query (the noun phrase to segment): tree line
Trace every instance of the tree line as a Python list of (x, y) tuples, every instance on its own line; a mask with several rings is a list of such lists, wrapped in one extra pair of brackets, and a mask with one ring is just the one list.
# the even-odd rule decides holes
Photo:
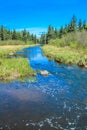
[(11, 31), (12, 30), (6, 29), (3, 25), (1, 26), (0, 27), (0, 41), (11, 40), (20, 40), (25, 42), (29, 41), (33, 41), (35, 43), (39, 42), (38, 41), (37, 37), (35, 36), (37, 35), (30, 34), (30, 33), (26, 31), (26, 29), (23, 30), (19, 32), (15, 30)]
[(62, 25), (60, 29), (54, 28), (54, 27), (50, 25), (48, 28), (48, 30), (46, 34), (42, 34), (41, 37), (40, 42), (43, 44), (48, 44), (51, 39), (59, 38), (59, 39), (63, 37), (63, 36), (68, 34), (69, 33), (79, 31), (79, 32), (85, 30), (87, 31), (87, 24), (85, 20), (83, 22), (82, 19), (79, 19), (78, 23), (77, 20), (76, 16), (73, 16), (69, 24), (67, 24), (63, 27)]

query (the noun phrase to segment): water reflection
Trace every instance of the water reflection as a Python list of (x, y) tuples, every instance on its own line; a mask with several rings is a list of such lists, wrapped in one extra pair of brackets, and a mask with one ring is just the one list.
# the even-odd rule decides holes
[(22, 53), (27, 57), (28, 57), (30, 63), (33, 69), (38, 70), (46, 70), (50, 72), (50, 75), (43, 77), (38, 71), (36, 78), (37, 79), (32, 82), (29, 81), (23, 82), (16, 81), (8, 83), (0, 83), (0, 129), (3, 130), (57, 130), (86, 130), (87, 128), (87, 69), (82, 69), (76, 66), (61, 65), (57, 65), (53, 60), (49, 62), (47, 58), (43, 56), (42, 51), (39, 47), (34, 47), (32, 48), (26, 48)]

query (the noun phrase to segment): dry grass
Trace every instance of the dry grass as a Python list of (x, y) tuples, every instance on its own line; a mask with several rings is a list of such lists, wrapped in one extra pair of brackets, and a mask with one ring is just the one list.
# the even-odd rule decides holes
[(3, 58), (8, 56), (11, 55), (9, 54), (14, 55), (15, 52), (21, 50), (21, 49), (33, 46), (35, 45), (2, 45), (4, 46), (0, 46), (0, 57), (1, 57)]

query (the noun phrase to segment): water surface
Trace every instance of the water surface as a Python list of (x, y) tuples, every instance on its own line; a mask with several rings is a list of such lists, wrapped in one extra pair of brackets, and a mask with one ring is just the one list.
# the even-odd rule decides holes
[[(87, 69), (83, 69), (73, 65), (73, 66), (64, 65), (64, 64), (59, 65), (54, 62), (55, 61), (49, 61), (45, 56), (44, 57), (41, 49), (38, 45), (38, 47), (25, 48), (21, 54), (22, 55), (28, 59), (32, 68), (37, 71), (37, 73), (36, 80), (30, 81), (28, 76), (26, 82), (21, 82), (17, 80), (12, 82), (6, 83), (4, 83), (0, 82), (0, 130), (87, 130)], [(49, 71), (49, 75), (45, 77), (40, 74), (38, 70), (45, 70)]]

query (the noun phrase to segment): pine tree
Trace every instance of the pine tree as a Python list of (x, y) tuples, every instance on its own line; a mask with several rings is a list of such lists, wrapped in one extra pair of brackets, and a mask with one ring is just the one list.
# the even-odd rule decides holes
[(68, 32), (68, 27), (69, 26), (65, 25), (64, 30), (63, 29), (65, 36)]
[(17, 40), (17, 33), (15, 29), (12, 33), (12, 40)]
[(54, 30), (54, 38), (57, 38), (58, 36), (58, 31), (56, 27)]
[(64, 33), (64, 30), (62, 25), (59, 31), (59, 38), (63, 38), (62, 37)]
[(27, 42), (27, 32), (25, 28), (22, 32), (22, 40), (25, 42)]
[(47, 43), (46, 34), (42, 34), (41, 37), (41, 41), (40, 39), (41, 44), (46, 44)]
[(82, 24), (82, 20), (80, 18), (78, 24), (79, 31), (81, 31), (83, 29)]
[(85, 20), (83, 23), (83, 29), (87, 30), (87, 24)]
[(35, 34), (34, 36), (34, 42), (36, 45), (37, 42), (37, 38)]
[(70, 25), (70, 30), (72, 31), (76, 31), (77, 27), (76, 21), (77, 21), (76, 17), (74, 16), (73, 15)]
[(1, 40), (5, 40), (4, 31), (4, 26), (2, 25), (0, 29), (0, 38)]
[(48, 43), (51, 38), (52, 40), (55, 36), (55, 31), (54, 27), (53, 27), (50, 25), (49, 24), (47, 35), (46, 39), (46, 43)]
[(31, 40), (31, 37), (29, 32), (27, 32), (27, 40)]

